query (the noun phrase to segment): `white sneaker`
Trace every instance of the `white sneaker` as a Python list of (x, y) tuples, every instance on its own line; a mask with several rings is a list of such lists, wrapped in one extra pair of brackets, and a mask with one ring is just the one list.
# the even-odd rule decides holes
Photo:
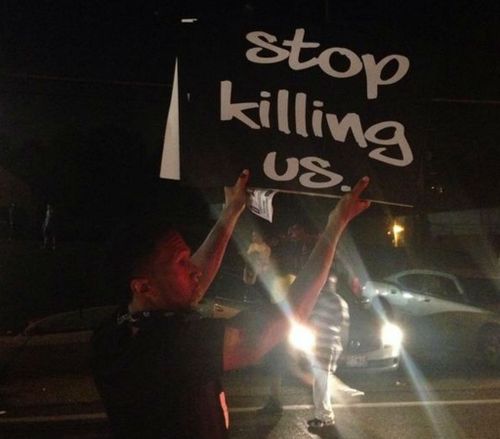
[(351, 397), (358, 397), (366, 395), (364, 394), (366, 393), (362, 391), (357, 389), (351, 388), (347, 388), (345, 389), (341, 389), (341, 392)]

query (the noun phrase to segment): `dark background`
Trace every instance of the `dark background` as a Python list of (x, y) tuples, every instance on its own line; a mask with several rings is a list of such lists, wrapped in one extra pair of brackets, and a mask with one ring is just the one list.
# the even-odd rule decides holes
[(159, 2), (42, 0), (37, 2), (4, 0), (1, 4), (0, 37), (0, 164), (28, 183), (40, 206), (50, 200), (76, 224), (79, 232), (94, 236), (126, 212), (154, 199), (174, 201), (180, 185), (158, 180), (160, 157), (169, 99), (173, 61), (177, 51), (179, 19), (193, 16), (206, 23), (264, 22), (317, 23), (327, 26), (358, 29), (364, 22), (421, 42), (423, 48), (435, 42), (428, 50), (441, 61), (430, 95), (429, 128), (421, 140), (424, 151), (419, 192), (421, 203), (430, 209), (497, 205), (499, 184), (495, 177), (500, 145), (497, 127), (500, 120), (498, 8), (495, 2), (420, 2), (308, 1), (225, 1), (219, 2), (183, 1)]

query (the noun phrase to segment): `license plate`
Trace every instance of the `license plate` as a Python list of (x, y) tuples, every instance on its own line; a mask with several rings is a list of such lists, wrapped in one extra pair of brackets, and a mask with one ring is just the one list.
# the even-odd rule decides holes
[(346, 366), (353, 367), (366, 367), (367, 365), (367, 360), (366, 356), (360, 355), (354, 355), (346, 358), (345, 362)]

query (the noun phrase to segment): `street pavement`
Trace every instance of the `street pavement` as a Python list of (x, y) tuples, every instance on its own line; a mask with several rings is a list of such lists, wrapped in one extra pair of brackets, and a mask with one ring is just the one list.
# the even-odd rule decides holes
[[(286, 376), (283, 385), (284, 412), (280, 415), (259, 415), (256, 410), (265, 403), (268, 390), (266, 376), (257, 368), (227, 373), (224, 379), (231, 417), (231, 439), (339, 438), (346, 439), (425, 439), (429, 438), (452, 439), (499, 439), (500, 381), (499, 376), (458, 371), (433, 371), (429, 381), (421, 376), (413, 384), (411, 376), (402, 373), (357, 375), (345, 378), (348, 383), (364, 391), (366, 396), (353, 398), (336, 395), (334, 406), (337, 420), (335, 427), (318, 431), (309, 431), (306, 422), (313, 414), (310, 386), (292, 376)], [(91, 378), (87, 375), (67, 375), (63, 376), (25, 377), (0, 384), (0, 438), (108, 438), (109, 434), (105, 414)]]

